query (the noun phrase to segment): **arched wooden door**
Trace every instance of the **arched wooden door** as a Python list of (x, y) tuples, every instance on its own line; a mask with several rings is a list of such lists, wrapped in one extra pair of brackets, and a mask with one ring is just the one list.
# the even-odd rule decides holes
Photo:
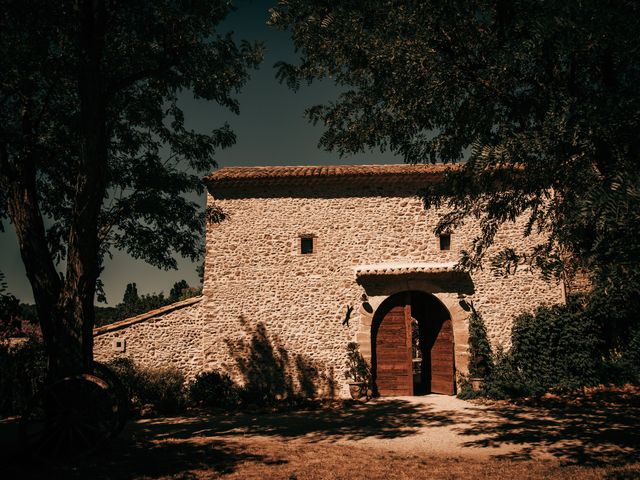
[(412, 316), (418, 321), (422, 355), (422, 385), (427, 387), (426, 393), (455, 394), (454, 369), (454, 340), (451, 320), (445, 308), (433, 296), (419, 292), (407, 292), (390, 298), (387, 304), (382, 305), (378, 317), (374, 321), (372, 335), (373, 347), (374, 379), (380, 396), (395, 396), (414, 395), (414, 378), (412, 370)]

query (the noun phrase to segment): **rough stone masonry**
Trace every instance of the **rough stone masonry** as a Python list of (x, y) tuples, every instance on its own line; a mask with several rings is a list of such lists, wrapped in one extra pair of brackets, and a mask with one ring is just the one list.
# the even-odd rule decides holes
[[(97, 329), (95, 340), (96, 359), (101, 361), (124, 355), (147, 367), (170, 366), (181, 369), (189, 379), (202, 371), (214, 369), (229, 372), (241, 383), (255, 381), (255, 375), (272, 375), (257, 363), (270, 362), (293, 387), (317, 395), (347, 395), (348, 388), (343, 374), (347, 342), (357, 341), (364, 357), (370, 361), (372, 350), (371, 326), (378, 308), (389, 296), (410, 290), (431, 293), (447, 308), (453, 325), (456, 372), (467, 373), (469, 303), (482, 313), (492, 345), (508, 347), (513, 317), (539, 305), (564, 302), (563, 285), (546, 281), (523, 265), (510, 277), (495, 276), (488, 268), (469, 274), (454, 268), (462, 250), (469, 249), (479, 227), (474, 220), (442, 240), (433, 231), (443, 210), (425, 209), (419, 193), (426, 183), (439, 181), (447, 165), (379, 165), (375, 166), (246, 167), (224, 168), (206, 178), (209, 208), (222, 209), (227, 219), (207, 226), (203, 296)], [(534, 245), (545, 240), (535, 235), (523, 237), (525, 217), (504, 225), (497, 234), (494, 250), (509, 246)]]

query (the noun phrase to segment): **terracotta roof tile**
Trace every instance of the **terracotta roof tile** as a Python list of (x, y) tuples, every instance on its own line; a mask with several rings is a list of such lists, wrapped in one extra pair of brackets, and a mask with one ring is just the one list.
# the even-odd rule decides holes
[(138, 323), (155, 318), (173, 311), (193, 305), (201, 301), (205, 297), (201, 296), (193, 297), (167, 305), (136, 316), (127, 318), (116, 322), (99, 327), (94, 328), (93, 335), (97, 336), (117, 330), (119, 330)]
[(266, 181), (267, 182), (296, 181), (296, 179), (313, 177), (318, 179), (341, 178), (412, 178), (423, 180), (427, 178), (436, 178), (449, 169), (458, 168), (458, 165), (444, 164), (387, 164), (385, 165), (346, 165), (324, 166), (284, 166), (240, 167), (225, 167), (204, 178), (205, 182), (210, 185), (233, 185)]

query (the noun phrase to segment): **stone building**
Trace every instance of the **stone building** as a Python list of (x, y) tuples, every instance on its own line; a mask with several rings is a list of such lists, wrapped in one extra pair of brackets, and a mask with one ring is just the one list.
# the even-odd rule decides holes
[[(348, 388), (343, 374), (348, 342), (356, 341), (364, 358), (369, 362), (381, 395), (411, 395), (423, 392), (454, 394), (457, 374), (468, 372), (468, 320), (471, 303), (483, 316), (492, 345), (508, 347), (513, 316), (542, 305), (564, 302), (562, 285), (548, 282), (523, 267), (508, 277), (500, 277), (485, 269), (470, 274), (454, 268), (462, 250), (469, 248), (479, 226), (471, 220), (462, 230), (437, 237), (433, 232), (442, 211), (424, 208), (418, 191), (430, 182), (438, 182), (447, 166), (439, 165), (379, 165), (375, 166), (239, 167), (221, 169), (206, 178), (209, 208), (221, 209), (228, 218), (207, 226), (203, 295), (95, 330), (96, 358), (101, 361), (122, 354), (144, 365), (180, 367), (190, 379), (201, 371), (213, 369), (227, 371), (244, 384), (266, 378), (315, 395), (346, 394)], [(503, 225), (496, 237), (495, 250), (511, 245), (535, 244), (542, 239), (522, 236), (525, 218)]]

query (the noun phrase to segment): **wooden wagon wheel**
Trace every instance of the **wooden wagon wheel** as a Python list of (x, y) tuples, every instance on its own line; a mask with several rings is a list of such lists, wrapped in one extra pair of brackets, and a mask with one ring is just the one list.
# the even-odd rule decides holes
[(131, 412), (129, 395), (125, 387), (119, 377), (112, 369), (101, 363), (93, 361), (93, 371), (94, 375), (107, 382), (113, 397), (117, 403), (117, 423), (115, 428), (110, 437), (116, 437), (123, 429), (129, 417)]
[(36, 457), (49, 460), (73, 457), (92, 451), (114, 435), (118, 431), (120, 420), (119, 406), (114, 389), (110, 387), (108, 382), (94, 375), (82, 374), (59, 380), (46, 387), (34, 398), (30, 408), (20, 420), (20, 435), (22, 443), (29, 453)]

